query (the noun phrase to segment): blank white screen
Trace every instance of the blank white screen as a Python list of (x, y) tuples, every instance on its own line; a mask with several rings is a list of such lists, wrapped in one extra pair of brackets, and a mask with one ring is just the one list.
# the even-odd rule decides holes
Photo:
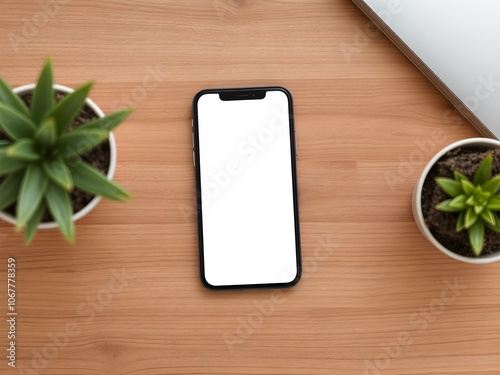
[(218, 94), (205, 94), (197, 101), (200, 162), (204, 258), (205, 278), (212, 286), (287, 283), (293, 281), (297, 274), (290, 135), (287, 95), (280, 91), (267, 91), (265, 99), (222, 101)]

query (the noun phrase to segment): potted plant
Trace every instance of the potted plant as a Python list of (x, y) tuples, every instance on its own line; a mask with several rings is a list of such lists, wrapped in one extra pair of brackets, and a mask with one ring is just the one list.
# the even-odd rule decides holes
[(69, 242), (74, 242), (75, 231), (74, 222), (89, 213), (103, 197), (123, 202), (132, 196), (112, 181), (116, 163), (116, 144), (111, 131), (129, 116), (131, 110), (123, 110), (107, 116), (87, 97), (92, 85), (91, 81), (75, 90), (62, 86), (53, 84), (53, 71), (51, 61), (47, 60), (36, 84), (23, 86), (13, 90), (4, 80), (0, 79), (0, 218), (15, 225), (17, 229), (25, 228), (25, 243), (30, 243), (37, 229), (58, 228)]
[(500, 141), (484, 138), (472, 138), (456, 142), (444, 148), (433, 157), (425, 168), (415, 186), (412, 199), (412, 207), (414, 218), (421, 232), (434, 246), (452, 258), (469, 263), (488, 263), (500, 260), (500, 180)]

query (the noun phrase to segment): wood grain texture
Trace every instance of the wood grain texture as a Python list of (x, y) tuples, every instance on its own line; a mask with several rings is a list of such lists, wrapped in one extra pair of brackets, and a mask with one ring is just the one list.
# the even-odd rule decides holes
[[(0, 359), (0, 374), (101, 375), (211, 374), (434, 375), (464, 374), (498, 375), (500, 336), (500, 265), (463, 265), (439, 253), (422, 237), (413, 221), (410, 206), (412, 188), (425, 164), (439, 149), (456, 140), (479, 135), (472, 126), (452, 112), (451, 106), (384, 36), (376, 35), (365, 17), (347, 0), (195, 0), (22, 1), (3, 1), (0, 28), (0, 74), (14, 86), (33, 82), (45, 57), (53, 57), (57, 83), (74, 86), (93, 78), (97, 82), (91, 96), (105, 112), (132, 105), (137, 110), (116, 133), (119, 148), (116, 180), (136, 195), (128, 205), (105, 201), (77, 225), (77, 244), (69, 247), (56, 230), (39, 233), (32, 246), (24, 247), (21, 236), (5, 223), (0, 226), (0, 312), (6, 313), (6, 269), (8, 256), (17, 258), (18, 314), (17, 369), (10, 369), (3, 354)], [(191, 152), (191, 99), (202, 88), (283, 84), (294, 94), (298, 148), (298, 169), (304, 273), (301, 283), (291, 290), (210, 293), (199, 283), (194, 202), (194, 177)], [(0, 349), (6, 354), (8, 328), (5, 316), (0, 319)], [(460, 285), (454, 294), (448, 283)]]

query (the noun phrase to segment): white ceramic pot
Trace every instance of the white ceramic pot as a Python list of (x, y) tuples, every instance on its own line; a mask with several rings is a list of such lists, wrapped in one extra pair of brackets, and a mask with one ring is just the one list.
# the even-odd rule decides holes
[[(110, 163), (107, 178), (111, 181), (115, 173), (117, 152), (116, 149), (116, 142), (113, 133), (111, 132), (108, 139), (110, 146)], [(77, 212), (72, 216), (72, 220), (75, 222), (85, 216), (93, 210), (102, 199), (100, 196), (95, 196), (83, 209)], [(36, 85), (34, 84), (30, 84), (15, 88), (13, 91), (16, 95), (22, 96), (33, 91)], [(101, 118), (105, 116), (101, 109), (91, 100), (87, 97), (86, 104), (88, 106)], [(11, 215), (0, 210), (0, 219), (1, 219), (16, 226), (16, 219)], [(53, 85), (54, 90), (67, 94), (72, 93), (75, 89), (60, 85)], [(58, 224), (55, 222), (49, 222), (45, 223), (41, 223), (38, 227), (38, 229), (51, 229), (58, 228)]]
[(491, 149), (500, 148), (500, 142), (496, 140), (485, 138), (471, 138), (456, 142), (444, 148), (433, 157), (426, 166), (415, 186), (412, 198), (412, 208), (415, 221), (418, 227), (424, 236), (438, 249), (450, 257), (463, 262), (477, 264), (481, 264), (495, 262), (500, 260), (500, 250), (496, 253), (475, 258), (462, 256), (450, 250), (437, 241), (428, 228), (425, 223), (421, 205), (422, 189), (426, 178), (429, 172), (436, 162), (449, 151), (459, 147), (475, 147), (479, 146)]

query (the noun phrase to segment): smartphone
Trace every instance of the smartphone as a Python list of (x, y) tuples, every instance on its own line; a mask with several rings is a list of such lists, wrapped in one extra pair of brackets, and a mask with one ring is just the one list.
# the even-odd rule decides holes
[(197, 217), (201, 282), (209, 289), (261, 288), (291, 287), (299, 281), (301, 274), (300, 239), (296, 163), (296, 151), (292, 96), (288, 90), (282, 87), (256, 87), (252, 88), (214, 89), (201, 90), (193, 99), (193, 159), (195, 170), (197, 198)]

